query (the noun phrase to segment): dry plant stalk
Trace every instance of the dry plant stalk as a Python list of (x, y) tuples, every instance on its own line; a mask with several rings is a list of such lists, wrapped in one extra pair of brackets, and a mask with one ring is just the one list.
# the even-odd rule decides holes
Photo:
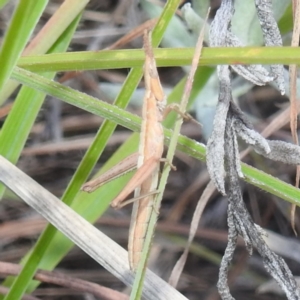
[[(293, 139), (294, 143), (298, 145), (299, 143), (298, 139), (297, 126), (298, 107), (297, 100), (297, 65), (290, 65), (289, 69), (290, 85), (290, 126)], [(291, 47), (298, 47), (299, 43), (300, 25), (300, 6), (299, 1), (293, 0), (293, 10), (294, 24)], [(294, 203), (291, 207), (291, 224), (295, 234), (297, 234), (295, 227), (295, 218), (296, 206)], [(299, 187), (300, 173), (300, 166), (297, 166), (296, 173), (295, 187)]]
[[(206, 204), (209, 199), (214, 188), (213, 184), (209, 184), (199, 200), (192, 219), (191, 224), (188, 240), (183, 253), (176, 263), (171, 273), (169, 280), (169, 284), (176, 287), (186, 262), (190, 247), (195, 236), (201, 216)], [(210, 12), (210, 8), (209, 8), (202, 28), (199, 35), (195, 49), (195, 51), (192, 62), (191, 70), (185, 85), (183, 99), (189, 99), (195, 74), (198, 66), (202, 51), (205, 31), (208, 18)], [(188, 3), (182, 8), (187, 10), (190, 6), (190, 3)]]
[[(55, 271), (50, 271), (38, 269), (34, 275), (34, 279), (45, 283), (49, 283), (75, 290), (85, 293), (93, 294), (92, 295), (104, 300), (127, 300), (130, 298), (128, 296), (122, 293), (117, 291), (97, 284), (92, 282), (73, 277), (63, 273)], [(7, 276), (16, 276), (22, 271), (22, 266), (18, 264), (9, 263), (0, 261), (0, 274)], [(25, 299), (31, 300), (29, 295), (28, 298), (22, 298)], [(37, 298), (31, 298), (34, 299), (39, 299)]]
[[(144, 37), (145, 60), (144, 69), (144, 74), (146, 89), (142, 113), (142, 122), (139, 147), (137, 167), (137, 171), (117, 197), (113, 200), (111, 205), (117, 209), (125, 205), (130, 201), (124, 201), (127, 196), (135, 189), (133, 209), (130, 228), (128, 247), (129, 263), (132, 270), (136, 270), (141, 256), (151, 213), (153, 209), (153, 202), (157, 189), (159, 177), (159, 169), (164, 147), (164, 137), (163, 128), (161, 122), (163, 120), (166, 103), (166, 99), (160, 82), (152, 49), (151, 42), (151, 32), (145, 32)], [(101, 177), (85, 184), (81, 189), (85, 191), (90, 192), (102, 184), (103, 177)], [(123, 169), (119, 169), (119, 174), (122, 170)]]

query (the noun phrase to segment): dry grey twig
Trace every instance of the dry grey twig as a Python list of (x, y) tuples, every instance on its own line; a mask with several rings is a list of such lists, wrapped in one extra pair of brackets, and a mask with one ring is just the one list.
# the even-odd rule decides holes
[[(268, 70), (261, 65), (231, 65), (231, 68), (238, 74), (253, 83), (260, 86), (265, 85), (265, 84), (274, 80), (274, 76), (271, 76), (271, 75)], [(226, 38), (226, 46), (229, 47), (241, 47), (245, 46), (239, 40), (231, 31), (228, 31)]]
[[(218, 190), (224, 195), (228, 194), (228, 243), (220, 266), (218, 286), (219, 292), (223, 300), (233, 300), (227, 283), (228, 271), (236, 246), (238, 233), (244, 239), (246, 247), (250, 255), (255, 247), (262, 258), (264, 266), (285, 292), (288, 299), (293, 300), (300, 299), (300, 293), (295, 280), (284, 260), (268, 248), (262, 237), (262, 229), (254, 223), (243, 201), (239, 179), (242, 175), (238, 149), (237, 136), (239, 136), (257, 152), (273, 160), (294, 164), (300, 164), (300, 147), (279, 141), (268, 141), (253, 129), (251, 124), (243, 114), (232, 101), (232, 95), (229, 66), (218, 66), (219, 88), (219, 98), (215, 115), (212, 134), (207, 144), (207, 165), (209, 173)], [(212, 47), (221, 46), (241, 46), (240, 42), (230, 29), (230, 23), (234, 10), (232, 0), (223, 0), (214, 20), (211, 25), (210, 36), (210, 43)], [(255, 4), (265, 40), (266, 46), (281, 46), (282, 42), (276, 22), (273, 16), (271, 0), (256, 0)], [(251, 66), (247, 67), (241, 66), (231, 66), (234, 70), (247, 79), (260, 85), (264, 84), (271, 80), (275, 80), (282, 94), (284, 91), (283, 66), (271, 66), (271, 77), (262, 66)], [(226, 172), (227, 185), (225, 189), (224, 178)]]
[[(282, 41), (281, 37), (280, 32), (275, 19), (273, 15), (272, 4), (272, 0), (256, 0), (255, 2), (258, 18), (259, 19), (264, 38), (266, 46), (282, 46)], [(275, 81), (282, 95), (286, 94), (285, 92), (284, 70), (283, 65), (271, 65), (271, 72), (274, 77), (274, 81)]]
[(237, 233), (242, 236), (245, 241), (246, 247), (250, 255), (252, 254), (252, 248), (255, 247), (261, 256), (266, 269), (285, 292), (288, 299), (293, 300), (300, 299), (300, 293), (295, 280), (291, 272), (283, 259), (269, 249), (262, 237), (262, 232), (252, 220), (246, 208), (242, 198), (241, 189), (239, 184), (239, 180), (235, 165), (234, 141), (230, 137), (232, 129), (228, 126), (229, 122), (227, 121), (225, 150), (226, 160), (226, 169), (228, 181), (227, 193), (229, 202), (228, 207), (228, 224), (229, 228), (228, 243), (221, 265), (218, 286), (222, 299), (230, 300), (235, 298), (231, 296), (227, 282), (227, 277), (228, 267), (232, 259), (236, 244), (236, 235)]

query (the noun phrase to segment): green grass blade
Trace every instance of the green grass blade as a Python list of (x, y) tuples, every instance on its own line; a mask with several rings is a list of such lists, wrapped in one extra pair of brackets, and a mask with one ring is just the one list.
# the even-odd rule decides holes
[(32, 32), (36, 25), (48, 1), (46, 0), (34, 1), (36, 0), (20, 0), (15, 10), (8, 28), (4, 37), (3, 43), (0, 50), (0, 60), (1, 64), (0, 73), (0, 91), (8, 79), (11, 73), (14, 66), (16, 65), (17, 61), (30, 37)]
[[(17, 69), (18, 71), (13, 71), (13, 78), (18, 81), (58, 98), (72, 105), (74, 105), (85, 110), (113, 121), (133, 131), (139, 131), (141, 122), (140, 118), (128, 112), (80, 92), (71, 89), (60, 84), (46, 79), (36, 74), (34, 74), (25, 70)], [(294, 187), (261, 171), (243, 164), (243, 170), (246, 177), (246, 181), (262, 189), (299, 206), (300, 204), (300, 191)], [(179, 136), (178, 149), (179, 150), (199, 160), (205, 160), (205, 145), (194, 141), (183, 136)], [(165, 129), (166, 144), (168, 144), (172, 131)]]
[[(1, 132), (0, 141), (1, 144), (0, 149), (2, 150), (1, 154), (4, 153), (15, 163), (18, 158), (39, 110), (45, 98), (45, 94), (24, 86), (20, 92), (12, 110), (7, 119)], [(42, 257), (33, 251), (33, 253), (27, 261), (24, 267), (13, 283), (8, 293), (4, 299), (7, 300), (14, 300), (21, 299), (28, 285), (36, 271), (39, 262)], [(77, 17), (52, 48), (51, 51), (63, 51), (67, 49), (80, 19), (80, 17)], [(43, 247), (47, 248), (48, 240), (43, 240)], [(55, 74), (53, 73), (45, 75), (49, 78), (53, 78)]]
[[(89, 1), (90, 0), (65, 0), (59, 8), (47, 23), (31, 42), (31, 43), (26, 49), (26, 55), (33, 54), (43, 54), (47, 52), (54, 44), (57, 40), (71, 23), (78, 15)], [(4, 103), (4, 102), (11, 94), (15, 89), (17, 87), (17, 83), (9, 80), (0, 92), (0, 104)], [(30, 0), (38, 5), (46, 1), (38, 1)], [(31, 17), (27, 16), (28, 20), (33, 20), (34, 15), (30, 16)], [(31, 1), (23, 0), (26, 4)], [(23, 17), (27, 17), (26, 16), (23, 11)]]
[[(126, 49), (124, 50), (106, 50), (95, 52), (79, 52), (63, 53), (35, 56), (22, 57), (18, 62), (19, 67), (35, 72), (56, 71), (73, 71), (103, 69), (115, 69), (137, 67), (141, 67), (144, 62), (144, 52), (140, 49), (134, 49), (130, 50)], [(199, 63), (202, 66), (213, 66), (225, 64), (300, 64), (299, 49), (294, 47), (247, 47), (207, 48), (206, 46), (203, 50), (203, 56)], [(190, 65), (192, 58), (194, 48), (160, 48), (154, 50), (154, 54), (158, 67), (183, 66)]]

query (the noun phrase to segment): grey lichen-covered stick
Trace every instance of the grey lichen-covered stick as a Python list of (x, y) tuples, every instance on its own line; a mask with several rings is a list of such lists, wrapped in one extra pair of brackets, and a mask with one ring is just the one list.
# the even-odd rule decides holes
[[(268, 248), (262, 237), (264, 231), (254, 223), (243, 201), (239, 178), (243, 176), (241, 169), (237, 139), (237, 136), (241, 137), (245, 142), (253, 147), (256, 152), (270, 159), (292, 164), (300, 164), (300, 147), (280, 141), (268, 141), (253, 129), (251, 124), (246, 117), (233, 101), (232, 96), (229, 66), (218, 66), (219, 88), (219, 99), (214, 120), (214, 128), (207, 145), (207, 166), (212, 180), (220, 192), (228, 197), (228, 243), (220, 267), (218, 285), (219, 292), (223, 300), (233, 300), (228, 284), (228, 272), (233, 256), (238, 234), (244, 239), (246, 247), (251, 256), (254, 247), (261, 256), (265, 268), (285, 292), (288, 300), (300, 300), (300, 291), (292, 274), (284, 260)], [(217, 12), (214, 20), (211, 25), (210, 36), (210, 46), (240, 46), (239, 42), (231, 31), (230, 23), (234, 10), (234, 0), (223, 0), (220, 8)], [(258, 17), (262, 28), (266, 45), (281, 45), (281, 37), (277, 25), (273, 16), (271, 0), (255, 0)], [(283, 66), (271, 66), (271, 77), (267, 75), (262, 67), (255, 66), (246, 68), (242, 66), (233, 69), (247, 79), (259, 85), (264, 84), (273, 78), (282, 93), (284, 93)], [(227, 182), (225, 186), (225, 177)]]

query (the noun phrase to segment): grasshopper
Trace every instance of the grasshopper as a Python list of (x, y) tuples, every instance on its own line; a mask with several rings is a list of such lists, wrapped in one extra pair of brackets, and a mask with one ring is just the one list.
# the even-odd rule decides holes
[(138, 153), (127, 158), (127, 162), (121, 166), (117, 166), (101, 176), (101, 177), (86, 183), (82, 188), (83, 191), (91, 192), (108, 180), (117, 176), (119, 171), (130, 171), (135, 166), (137, 161), (137, 170), (131, 179), (117, 197), (112, 202), (112, 207), (118, 208), (123, 206), (129, 202), (123, 200), (134, 190), (135, 190), (132, 216), (129, 234), (128, 251), (130, 268), (136, 271), (141, 256), (150, 216), (153, 209), (153, 203), (158, 184), (160, 164), (164, 148), (164, 137), (163, 128), (161, 123), (164, 117), (164, 113), (166, 105), (166, 97), (163, 91), (159, 78), (151, 44), (151, 33), (147, 30), (144, 35), (144, 46), (145, 54), (144, 75), (146, 91), (143, 102), (142, 117), (142, 123), (140, 137), (139, 149)]

